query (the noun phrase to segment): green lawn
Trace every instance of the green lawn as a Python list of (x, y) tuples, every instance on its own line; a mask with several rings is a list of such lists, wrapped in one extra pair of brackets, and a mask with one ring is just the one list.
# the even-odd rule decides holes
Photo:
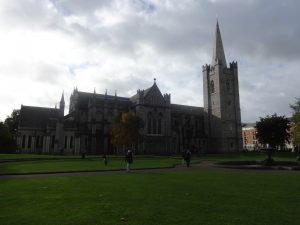
[(48, 178), (0, 180), (0, 225), (61, 225), (116, 225), (120, 224), (137, 225), (241, 225), (298, 225), (300, 220), (300, 174), (293, 172), (288, 173), (284, 172), (268, 173), (242, 172), (188, 171), (187, 172), (169, 173), (140, 174), (134, 173), (121, 175), (109, 176), (55, 177)]
[[(262, 152), (259, 153), (255, 152), (248, 152), (246, 153), (232, 153), (212, 154), (206, 154), (199, 156), (202, 160), (221, 161), (238, 161), (257, 160), (262, 160), (266, 159), (266, 154)], [(295, 161), (296, 159), (296, 155), (295, 153), (285, 152), (277, 152), (273, 154), (273, 155), (274, 160), (283, 161)]]
[[(109, 165), (105, 166), (101, 158), (97, 158), (77, 159), (65, 159), (47, 160), (29, 161), (25, 161), (4, 163), (0, 163), (0, 174), (11, 173), (29, 173), (52, 172), (75, 171), (83, 171), (106, 170), (111, 170), (124, 169), (125, 165), (124, 158), (116, 157), (108, 158), (108, 164)], [(133, 168), (156, 168), (171, 167), (181, 162), (179, 159), (172, 158), (168, 157), (138, 157), (134, 159)]]
[(22, 159), (39, 158), (58, 158), (65, 157), (67, 158), (71, 156), (52, 155), (36, 154), (0, 154), (0, 160), (13, 159)]

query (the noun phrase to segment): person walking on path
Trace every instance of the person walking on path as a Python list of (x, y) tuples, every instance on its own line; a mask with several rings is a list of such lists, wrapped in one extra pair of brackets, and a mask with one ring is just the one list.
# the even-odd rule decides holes
[(104, 154), (103, 157), (103, 161), (105, 166), (107, 166), (108, 161), (107, 158), (106, 154)]
[(189, 149), (185, 152), (185, 160), (187, 167), (190, 167), (191, 155), (191, 153)]
[(300, 160), (300, 151), (299, 146), (295, 146), (296, 158), (296, 159), (299, 164)]
[(129, 172), (130, 172), (131, 166), (131, 165), (133, 162), (133, 158), (131, 150), (128, 150), (125, 156), (126, 167), (126, 171)]
[(181, 155), (182, 157), (182, 165), (186, 164), (185, 163), (185, 151), (183, 151)]

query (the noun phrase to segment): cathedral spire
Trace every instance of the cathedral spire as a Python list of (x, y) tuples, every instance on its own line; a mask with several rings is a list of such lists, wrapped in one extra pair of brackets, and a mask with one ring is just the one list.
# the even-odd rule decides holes
[(64, 98), (64, 90), (61, 97), (60, 103), (65, 103)]
[(64, 115), (65, 102), (64, 99), (64, 91), (63, 91), (61, 99), (59, 104), (60, 108), (59, 106), (60, 116), (63, 117)]
[(213, 66), (217, 63), (222, 63), (223, 67), (227, 67), (225, 55), (223, 46), (222, 41), (221, 34), (220, 32), (218, 20), (217, 21), (215, 33), (213, 45), (212, 65)]

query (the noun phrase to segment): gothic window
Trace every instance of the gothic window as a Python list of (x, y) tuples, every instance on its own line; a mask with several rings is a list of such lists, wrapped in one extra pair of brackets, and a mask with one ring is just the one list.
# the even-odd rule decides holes
[(54, 148), (55, 142), (55, 136), (53, 134), (51, 141), (51, 148)]
[(157, 132), (157, 122), (155, 118), (153, 120), (153, 134), (156, 134)]
[(160, 117), (158, 120), (158, 134), (161, 134), (161, 122), (162, 122)]
[(89, 147), (88, 146), (88, 138), (86, 136), (85, 141), (85, 148)]
[(161, 134), (162, 132), (162, 113), (159, 113), (158, 124), (158, 134)]
[(37, 149), (39, 146), (39, 136), (37, 136), (36, 139), (36, 143), (35, 144)]
[(67, 147), (67, 136), (65, 136), (64, 145), (65, 150)]
[(230, 84), (228, 79), (226, 82), (226, 86), (228, 93), (230, 90)]
[(152, 116), (150, 112), (148, 115), (147, 121), (148, 119), (147, 123), (148, 121), (148, 126), (147, 124), (148, 130), (148, 134), (150, 134), (152, 129)]
[(31, 143), (32, 137), (30, 136), (28, 136), (28, 139), (27, 148), (31, 148)]
[(96, 120), (98, 121), (102, 121), (103, 115), (101, 111), (97, 111), (96, 114)]
[(26, 139), (25, 135), (23, 135), (22, 140), (22, 148), (25, 148), (25, 137)]
[(74, 148), (73, 147), (73, 136), (71, 136), (70, 143), (70, 149)]
[(40, 147), (43, 147), (43, 142), (44, 138), (45, 137), (41, 136), (40, 141)]
[(212, 80), (210, 83), (211, 94), (212, 93), (216, 92), (215, 91), (214, 81)]

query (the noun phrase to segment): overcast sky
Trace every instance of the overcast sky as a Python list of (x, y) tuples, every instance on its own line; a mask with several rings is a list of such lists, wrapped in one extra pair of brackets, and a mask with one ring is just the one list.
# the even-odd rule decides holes
[(219, 21), (227, 62), (238, 61), (242, 122), (256, 122), (258, 118), (268, 114), (291, 115), (289, 104), (295, 102), (295, 97), (299, 97), (300, 73), (300, 1), (294, 0), (163, 0), (0, 0), (0, 120), (4, 120), (15, 109), (20, 108), (21, 104), (34, 106), (53, 107), (60, 99), (63, 89), (65, 94), (66, 112), (68, 112), (69, 98), (75, 86), (81, 91), (103, 93), (107, 88), (108, 94), (114, 95), (116, 89), (119, 96), (129, 97), (135, 94), (137, 89), (144, 89), (153, 85), (153, 78), (157, 78), (157, 83), (162, 93), (171, 93), (171, 103), (199, 106), (203, 107), (202, 65), (211, 63), (213, 34), (215, 29), (217, 15)]

